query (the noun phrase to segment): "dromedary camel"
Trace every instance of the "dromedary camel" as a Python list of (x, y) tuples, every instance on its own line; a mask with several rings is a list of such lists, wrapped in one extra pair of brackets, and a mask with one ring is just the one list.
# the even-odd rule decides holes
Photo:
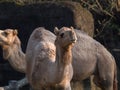
[[(55, 29), (55, 33), (57, 37), (56, 38), (55, 43), (56, 49), (56, 53), (49, 47), (53, 47), (55, 51), (55, 49), (54, 45), (52, 45), (50, 41), (51, 41), (51, 37), (48, 33), (44, 33), (43, 34), (44, 30), (38, 30), (34, 32), (33, 33), (31, 36), (29, 42), (28, 40), (28, 44), (26, 52), (26, 56), (27, 66), (26, 76), (27, 76), (30, 83), (34, 90), (41, 90), (44, 88), (57, 86), (60, 90), (71, 90), (70, 82), (72, 78), (73, 74), (72, 63), (72, 52), (71, 50), (73, 46), (77, 39), (76, 35), (73, 29), (59, 30)], [(33, 44), (33, 42), (31, 42), (31, 38), (33, 41), (36, 40), (36, 42), (34, 42), (34, 46), (31, 47), (31, 44)], [(46, 36), (49, 38), (44, 38), (42, 37)], [(55, 57), (56, 55), (56, 59)]]
[[(3, 58), (8, 60), (13, 68), (18, 71), (22, 73), (25, 73), (26, 69), (26, 66), (25, 55), (22, 51), (21, 47), (21, 43), (17, 35), (18, 31), (17, 33), (17, 30), (9, 29), (5, 29), (7, 30), (0, 30), (0, 46), (2, 47), (3, 53)], [(23, 79), (19, 81), (18, 80), (17, 87), (22, 87), (24, 85), (28, 84), (28, 82), (26, 78)], [(12, 87), (11, 85), (9, 86), (4, 87), (5, 89), (6, 90), (14, 87), (14, 86)]]
[(21, 47), (21, 43), (18, 37), (17, 36), (17, 30), (9, 29), (5, 29), (7, 30), (2, 31), (4, 30), (0, 30), (0, 46), (2, 47), (3, 51), (3, 58), (8, 60), (14, 69), (20, 72), (25, 73), (26, 69), (25, 71), (26, 67), (25, 54), (22, 52)]
[[(103, 45), (102, 45), (98, 42), (87, 35), (78, 30), (75, 30), (78, 40), (73, 48), (73, 68), (74, 72), (73, 79), (71, 80), (79, 81), (83, 80), (87, 78), (91, 75), (94, 75), (94, 80), (95, 84), (101, 88), (103, 90), (117, 90), (117, 85), (116, 64), (114, 59), (112, 55), (105, 49)], [(28, 43), (27, 54), (26, 53), (27, 59), (27, 70), (29, 73), (28, 78), (30, 79), (32, 72), (37, 72), (37, 68), (39, 67), (46, 66), (50, 66), (52, 65), (48, 63), (46, 64), (42, 64), (40, 63), (37, 67), (36, 65), (36, 69), (33, 69), (35, 64), (35, 63), (44, 62), (46, 59), (52, 62), (54, 62), (55, 52), (54, 39), (55, 38), (53, 34), (49, 32), (39, 28), (33, 32), (30, 38)], [(49, 45), (46, 44), (46, 47), (40, 47), (41, 43), (49, 43)], [(36, 62), (34, 62), (35, 54), (39, 53), (38, 54), (40, 55), (37, 58)], [(68, 30), (71, 28), (64, 27), (59, 30)], [(37, 75), (39, 75), (45, 73), (42, 69)], [(44, 74), (44, 78), (49, 77), (45, 74)], [(52, 70), (50, 69), (52, 73), (54, 71), (54, 67)], [(43, 54), (39, 54), (40, 52)], [(55, 76), (53, 75), (54, 76), (50, 78), (52, 78)], [(39, 61), (39, 62), (37, 61), (38, 59)], [(57, 73), (56, 73), (57, 75), (59, 74)], [(44, 81), (45, 82), (46, 78)], [(30, 73), (31, 71), (31, 75)], [(64, 35), (63, 36), (64, 38)]]
[[(94, 76), (95, 74), (94, 81), (95, 83), (104, 90), (117, 90), (117, 79), (116, 75), (117, 71), (116, 70), (116, 66), (115, 61), (113, 57), (105, 48), (105, 47), (95, 40), (90, 37), (84, 33), (78, 30), (75, 30), (75, 31), (77, 35), (78, 40), (73, 49), (72, 48), (73, 56), (73, 64), (72, 62), (74, 72), (73, 79), (74, 80), (83, 80), (93, 74)], [(50, 57), (48, 57), (44, 58), (52, 61), (54, 62), (55, 58), (55, 48), (54, 43), (55, 39), (55, 35), (50, 32), (51, 31), (46, 30), (43, 28), (38, 28), (34, 30), (34, 35), (38, 30), (42, 30), (45, 32), (38, 33), (38, 35), (34, 36), (37, 38), (32, 38), (28, 40), (32, 42), (30, 51), (31, 49), (30, 55), (33, 56), (34, 52), (32, 52), (32, 48), (41, 41), (40, 35), (45, 34), (44, 37), (45, 38), (47, 39), (48, 37), (50, 44), (51, 44), (49, 49), (52, 51), (48, 53)], [(3, 30), (5, 31), (0, 31), (0, 46), (2, 43), (2, 46), (7, 45), (12, 48), (10, 44), (7, 44), (7, 42), (9, 42), (12, 38), (11, 44), (20, 46), (20, 42), (19, 44), (13, 43), (18, 41), (14, 41), (17, 40), (19, 41), (17, 35), (13, 34), (13, 30), (12, 29), (10, 37), (9, 37), (5, 34), (2, 33), (6, 33), (7, 30)], [(13, 61), (12, 63), (16, 62), (21, 59), (14, 59), (16, 60), (11, 60)], [(20, 64), (22, 65), (19, 64), (20, 67), (21, 65), (21, 67), (26, 64), (24, 63)], [(17, 57), (21, 58), (19, 55), (15, 54), (13, 54)], [(44, 56), (46, 53), (46, 51), (42, 51)], [(67, 29), (67, 27), (63, 27), (62, 29)], [(4, 53), (9, 54), (5, 52), (6, 50), (5, 51), (3, 49)], [(10, 50), (14, 52), (15, 51), (11, 49)], [(17, 66), (18, 69), (18, 64), (14, 66)], [(53, 60), (51, 58), (52, 55), (53, 59)], [(13, 38), (16, 37), (17, 39)], [(9, 32), (8, 36), (10, 34)], [(7, 50), (8, 51), (9, 51), (9, 49)], [(43, 57), (38, 57), (41, 58)], [(39, 35), (39, 39), (38, 37)], [(31, 68), (30, 66), (29, 68)], [(20, 51), (21, 53), (21, 50)], [(32, 63), (31, 64), (32, 66)]]

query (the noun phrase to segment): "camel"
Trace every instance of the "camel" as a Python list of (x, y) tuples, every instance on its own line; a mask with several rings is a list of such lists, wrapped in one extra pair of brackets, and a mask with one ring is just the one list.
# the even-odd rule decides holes
[[(117, 77), (116, 64), (113, 56), (109, 53), (105, 47), (95, 40), (93, 39), (89, 36), (83, 32), (75, 29), (76, 34), (78, 39), (75, 45), (72, 50), (73, 54), (73, 63), (72, 61), (73, 68), (74, 74), (73, 72), (73, 77), (72, 81), (81, 81), (87, 78), (91, 75), (94, 75), (94, 81), (97, 86), (101, 87), (101, 89), (106, 90), (117, 90)], [(55, 38), (56, 38), (54, 34), (53, 34), (49, 31), (43, 28), (38, 28), (34, 30), (34, 34), (39, 29), (41, 30), (44, 29), (44, 30), (43, 34), (45, 34), (44, 38), (51, 38), (47, 41), (50, 42), (50, 48), (48, 48), (52, 51), (48, 53), (50, 57), (46, 57), (45, 59), (51, 60), (53, 63), (55, 59), (55, 48), (54, 44)], [(3, 44), (7, 45), (5, 44), (8, 42), (9, 42), (9, 38), (13, 38), (13, 42), (10, 42), (19, 46), (21, 45), (16, 44), (14, 40), (18, 40), (18, 38), (16, 34), (17, 39), (14, 38), (14, 34), (11, 34), (11, 37), (7, 37), (5, 34), (1, 34), (7, 30), (1, 31), (0, 32), (0, 45)], [(30, 55), (33, 56), (34, 52), (32, 52), (32, 48), (33, 48), (42, 40), (39, 38), (37, 38), (39, 36), (43, 37), (41, 35), (41, 33), (37, 33), (40, 35), (36, 35), (36, 36), (36, 38), (31, 39), (28, 40), (31, 41), (31, 49)], [(18, 65), (22, 67), (25, 63), (24, 60), (21, 66), (20, 64)], [(16, 59), (12, 61), (15, 62), (21, 59)], [(67, 27), (64, 27), (60, 29), (67, 29)], [(15, 54), (13, 55), (17, 55), (17, 56), (19, 55)], [(17, 67), (15, 68), (18, 68), (18, 66), (16, 65)], [(31, 66), (29, 67), (30, 69), (31, 67)], [(43, 56), (45, 55), (44, 53)], [(53, 59), (50, 58), (52, 57)], [(21, 58), (20, 56), (19, 58)], [(32, 65), (32, 63), (30, 64)], [(46, 54), (46, 51), (45, 52)]]
[(18, 37), (17, 36), (17, 32), (18, 34), (17, 30), (9, 29), (5, 29), (7, 30), (0, 30), (0, 46), (2, 47), (3, 53), (3, 58), (6, 59), (7, 59), (14, 69), (22, 73), (25, 73), (26, 69), (26, 66), (25, 55), (22, 51), (21, 47), (21, 43)]
[[(105, 47), (95, 40), (86, 34), (78, 30), (75, 30), (75, 32), (77, 36), (78, 39), (75, 45), (72, 50), (73, 54), (73, 60), (72, 64), (73, 66), (73, 70), (74, 72), (72, 81), (81, 81), (87, 78), (92, 75), (94, 75), (94, 83), (103, 90), (117, 90), (117, 73), (115, 60), (113, 56), (109, 53)], [(33, 58), (34, 54), (39, 53), (42, 51), (42, 54), (37, 57), (37, 61), (38, 59), (41, 63), (42, 62), (47, 59), (47, 60), (51, 60), (49, 61), (54, 62), (55, 52), (55, 47), (53, 43), (54, 43), (53, 34), (49, 32), (49, 34), (48, 35), (48, 31), (38, 32), (36, 29), (31, 36), (28, 43), (27, 54), (27, 62), (28, 66), (27, 71), (28, 71), (30, 75), (28, 75), (29, 81), (31, 81), (30, 78), (30, 76), (32, 76), (32, 73), (33, 71), (36, 72), (36, 70), (32, 68), (34, 68), (35, 63)], [(46, 44), (48, 42), (51, 44), (47, 45), (48, 47), (44, 47), (44, 48), (39, 46), (39, 45), (41, 41), (42, 43), (44, 40)], [(59, 30), (68, 30), (71, 28), (65, 27), (63, 27)], [(46, 63), (48, 64), (43, 64), (43, 66), (48, 66), (52, 65), (50, 64)], [(41, 73), (45, 73), (42, 69), (38, 75), (41, 75)], [(46, 48), (49, 48), (50, 51), (46, 50), (43, 50)], [(37, 68), (42, 66), (40, 63)], [(54, 67), (52, 71), (50, 68), (51, 72), (54, 71)], [(34, 50), (34, 47), (36, 51), (32, 51)], [(45, 75), (47, 74), (43, 74)], [(45, 77), (47, 76), (43, 76)], [(39, 47), (39, 50), (38, 48)], [(31, 71), (31, 74), (30, 73)]]
[[(75, 81), (73, 80), (78, 81), (76, 80), (80, 81), (85, 79), (92, 75), (94, 75), (94, 80), (93, 80), (95, 84), (103, 90), (117, 90), (117, 72), (115, 60), (113, 56), (109, 53), (105, 47), (95, 40), (89, 36), (85, 33), (79, 30), (75, 30), (75, 32), (77, 36), (78, 39), (74, 47), (73, 48), (73, 64), (72, 62), (74, 74), (73, 75), (73, 79), (71, 80)], [(60, 28), (63, 29), (70, 29), (67, 27), (62, 27), (64, 28)]]
[[(52, 87), (56, 87), (60, 89), (61, 90), (71, 90), (70, 82), (72, 78), (73, 74), (72, 63), (72, 48), (77, 39), (74, 30), (72, 29), (61, 30), (55, 29), (56, 38), (55, 43), (55, 47), (52, 45), (51, 44), (50, 39), (51, 41), (50, 34), (48, 33), (43, 33), (44, 31), (44, 29), (40, 30), (38, 30), (34, 32), (33, 33), (30, 37), (30, 41), (29, 39), (28, 44), (26, 51), (26, 60), (27, 62), (26, 75), (30, 83), (34, 90), (42, 90), (43, 88)], [(33, 42), (31, 42), (31, 38), (33, 41), (36, 40), (34, 43), (34, 46), (31, 47), (31, 45)], [(52, 47), (53, 47), (55, 51), (56, 48), (56, 52), (52, 51), (53, 50), (49, 48)], [(46, 36), (49, 38), (44, 38), (42, 37)]]
[[(26, 66), (25, 55), (22, 51), (21, 47), (21, 43), (17, 35), (18, 33), (16, 29), (15, 30), (11, 29), (8, 29), (4, 30), (0, 30), (0, 46), (2, 47), (3, 53), (3, 58), (6, 60), (8, 60), (12, 67), (17, 71), (22, 72), (20, 73), (25, 73), (26, 69)], [(24, 86), (22, 85), (26, 85), (28, 82), (26, 78), (23, 79), (17, 82), (17, 86), (18, 88)], [(3, 88), (8, 89), (12, 88), (12, 86), (10, 85), (11, 86), (6, 86)]]

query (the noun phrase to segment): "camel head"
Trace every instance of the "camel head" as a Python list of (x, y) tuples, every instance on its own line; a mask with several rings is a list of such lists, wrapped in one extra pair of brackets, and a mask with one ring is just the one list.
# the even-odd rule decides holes
[(58, 44), (63, 48), (67, 48), (71, 45), (72, 47), (77, 40), (77, 37), (73, 28), (74, 27), (69, 28), (65, 27), (63, 27), (60, 29), (59, 30), (56, 26), (54, 30), (54, 31), (56, 35), (57, 36), (55, 41), (55, 45)]
[(9, 46), (13, 44), (15, 40), (15, 38), (17, 35), (17, 30), (9, 29), (5, 29), (7, 30), (0, 30), (0, 46), (4, 47), (5, 46)]

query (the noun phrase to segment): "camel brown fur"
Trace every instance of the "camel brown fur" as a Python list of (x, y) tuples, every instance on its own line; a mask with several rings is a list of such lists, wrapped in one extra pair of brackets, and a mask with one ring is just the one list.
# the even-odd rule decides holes
[[(71, 50), (73, 46), (76, 41), (77, 40), (76, 35), (73, 29), (59, 30), (56, 27), (55, 32), (56, 36), (57, 35), (55, 42), (55, 46), (54, 47), (54, 43), (52, 46), (50, 35), (48, 32), (44, 33), (42, 32), (45, 32), (44, 29), (38, 30), (34, 33), (32, 34), (29, 41), (28, 40), (28, 44), (26, 52), (27, 69), (27, 73), (26, 74), (30, 83), (33, 88), (33, 89), (37, 90), (41, 90), (41, 89), (49, 87), (54, 86), (60, 89), (61, 90), (71, 90), (70, 82), (72, 78), (73, 74), (73, 71), (71, 63), (72, 63), (72, 54)], [(35, 42), (33, 46), (31, 48), (31, 45), (33, 42), (31, 42), (31, 37), (33, 41), (35, 40), (36, 42)], [(56, 46), (56, 54), (55, 52), (55, 48)], [(47, 38), (43, 38), (46, 37), (47, 35)], [(55, 56), (56, 55), (56, 58), (54, 58)], [(52, 49), (50, 48), (53, 47)]]
[(19, 39), (17, 35), (17, 30), (9, 29), (5, 29), (7, 30), (0, 30), (0, 46), (2, 47), (3, 51), (3, 58), (8, 60), (14, 69), (23, 73), (25, 73), (26, 69), (25, 71), (26, 67), (25, 55), (22, 51), (21, 48), (21, 44)]

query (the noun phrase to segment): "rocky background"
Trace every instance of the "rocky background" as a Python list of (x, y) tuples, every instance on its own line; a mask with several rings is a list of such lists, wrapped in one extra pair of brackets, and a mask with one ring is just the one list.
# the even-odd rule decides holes
[[(59, 2), (59, 0), (31, 0), (0, 0), (0, 29), (4, 29), (9, 28), (18, 29), (19, 34), (18, 34), (22, 44), (22, 48), (25, 53), (25, 51), (28, 39), (33, 30), (38, 27), (44, 27), (52, 32), (53, 32), (53, 29), (56, 25), (59, 28), (63, 26), (68, 26), (68, 27), (72, 26), (78, 29), (80, 29), (84, 31), (97, 40), (103, 44), (112, 54), (115, 57), (118, 68), (118, 72), (120, 68), (120, 17), (120, 1), (118, 0), (73, 0), (77, 2), (72, 2), (72, 0)], [(24, 75), (16, 71), (9, 65), (8, 61), (3, 59), (2, 56), (2, 51), (0, 48), (0, 86), (2, 86), (7, 85), (10, 80), (18, 80), (25, 76)], [(119, 81), (120, 77), (118, 76)]]

